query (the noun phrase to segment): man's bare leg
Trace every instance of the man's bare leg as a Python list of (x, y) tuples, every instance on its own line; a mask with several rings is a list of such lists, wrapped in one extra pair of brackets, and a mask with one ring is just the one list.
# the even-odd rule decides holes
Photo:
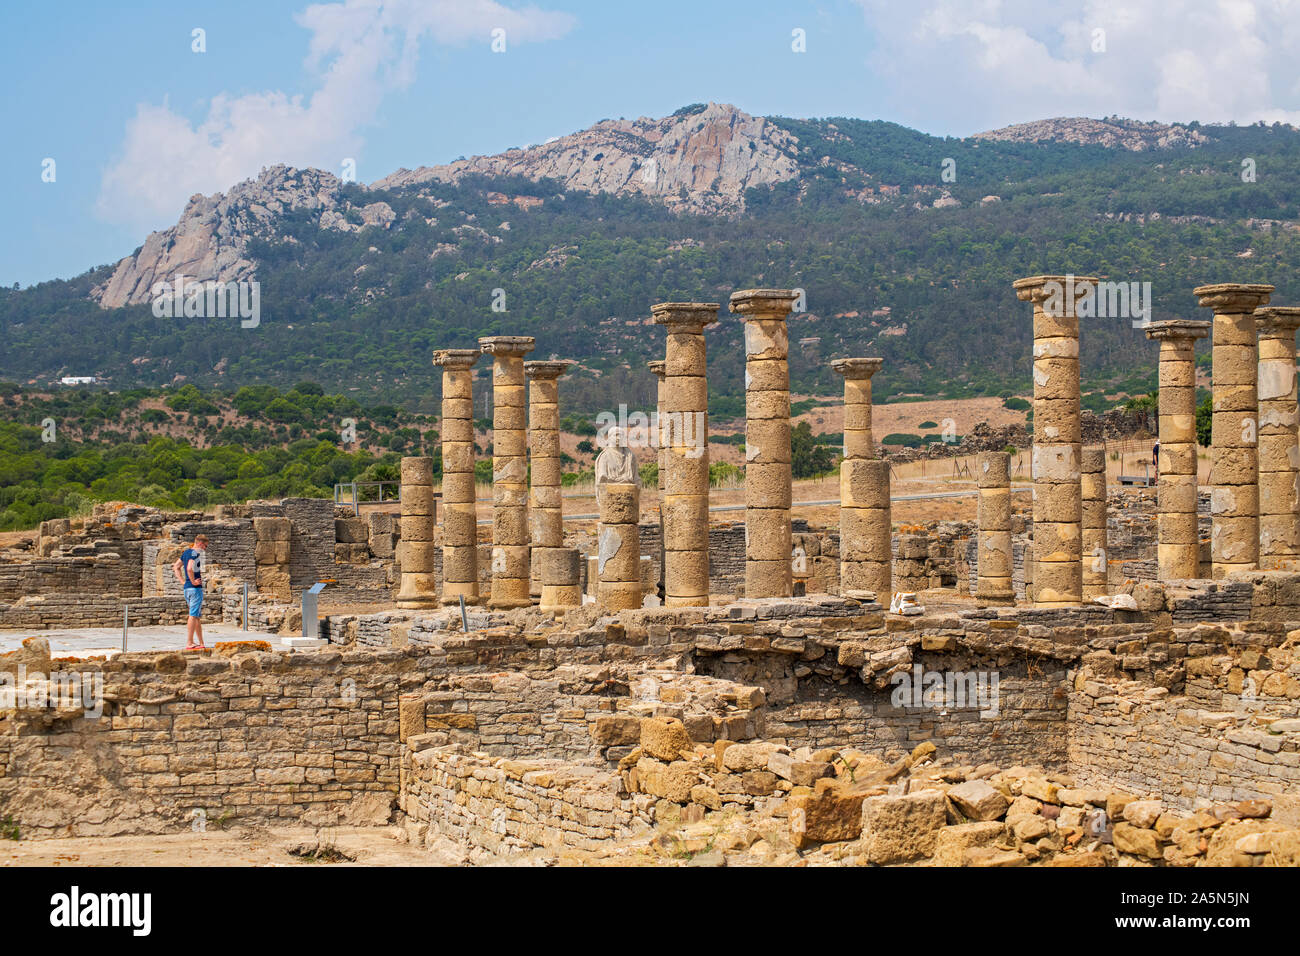
[(205, 646), (203, 641), (202, 624), (201, 618), (193, 618), (195, 627), (196, 639), (196, 645), (194, 646), (201, 648)]
[(191, 616), (187, 618), (186, 636), (187, 642), (185, 646), (188, 649), (196, 646), (194, 640), (195, 624), (197, 619)]

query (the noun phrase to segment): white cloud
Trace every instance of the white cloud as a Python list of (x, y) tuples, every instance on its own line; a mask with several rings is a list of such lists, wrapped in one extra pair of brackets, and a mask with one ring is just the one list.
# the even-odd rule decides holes
[(356, 155), (362, 129), (369, 123), (386, 94), (406, 87), (414, 80), (422, 40), (451, 46), (480, 41), (487, 49), (493, 29), (504, 28), (508, 45), (557, 39), (570, 31), (577, 21), (568, 13), (542, 10), (534, 6), (512, 8), (491, 0), (345, 0), (309, 5), (295, 18), (310, 34), (306, 64), (318, 76), (318, 86), (306, 96), (270, 91), (234, 97), (223, 93), (213, 97), (203, 118), (195, 123), (171, 109), (166, 99), (161, 105), (142, 103), (127, 126), (120, 155), (103, 174), (96, 212), (107, 221), (151, 229), (173, 222), (191, 195), (221, 191), (273, 164), (311, 165), (337, 172), (343, 158)]
[[(864, 115), (887, 113), (899, 121), (928, 130), (943, 128), (964, 134), (1045, 117), (1120, 115), (1144, 120), (1222, 122), (1282, 121), (1300, 124), (1300, 89), (1294, 64), (1300, 59), (1300, 2), (1296, 0), (1038, 0), (918, 0), (906, 6), (889, 0), (859, 0), (875, 48), (868, 65), (883, 78), (892, 96), (886, 106), (864, 104)], [(1093, 52), (1094, 30), (1105, 30), (1105, 52)]]

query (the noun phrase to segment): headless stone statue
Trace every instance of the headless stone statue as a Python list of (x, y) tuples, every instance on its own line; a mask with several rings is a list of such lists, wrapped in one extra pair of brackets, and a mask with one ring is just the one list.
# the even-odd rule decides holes
[(607, 430), (604, 441), (604, 448), (597, 458), (595, 464), (595, 478), (598, 496), (602, 485), (607, 483), (630, 484), (640, 487), (640, 479), (635, 457), (626, 444), (626, 437), (622, 428), (615, 426)]

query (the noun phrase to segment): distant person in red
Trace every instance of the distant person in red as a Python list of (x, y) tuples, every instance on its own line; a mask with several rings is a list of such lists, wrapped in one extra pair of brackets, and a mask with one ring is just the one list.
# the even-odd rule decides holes
[(186, 649), (204, 649), (201, 618), (203, 595), (202, 563), (208, 542), (206, 535), (198, 534), (189, 548), (185, 549), (173, 565), (173, 571), (182, 584), (188, 609)]
[(1152, 458), (1152, 462), (1157, 478), (1159, 474), (1159, 463), (1158, 459), (1159, 453), (1159, 441), (1157, 440), (1153, 446)]

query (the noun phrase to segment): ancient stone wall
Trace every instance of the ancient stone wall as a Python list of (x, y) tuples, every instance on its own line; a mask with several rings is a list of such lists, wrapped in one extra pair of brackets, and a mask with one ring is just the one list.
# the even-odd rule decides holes
[(139, 542), (103, 541), (95, 544), (89, 554), (66, 557), (45, 557), (22, 563), (0, 564), (0, 604), (10, 603), (27, 596), (87, 593), (128, 597), (141, 597), (142, 565), (142, 547)]
[(430, 839), (434, 834), (472, 848), (493, 853), (512, 853), (537, 848), (596, 847), (605, 841), (627, 835), (636, 825), (647, 826), (652, 820), (653, 797), (625, 794), (619, 773), (555, 760), (496, 758), (458, 748), (426, 747), (424, 741), (415, 737), (404, 757), (405, 781), (400, 801), (416, 840)]

